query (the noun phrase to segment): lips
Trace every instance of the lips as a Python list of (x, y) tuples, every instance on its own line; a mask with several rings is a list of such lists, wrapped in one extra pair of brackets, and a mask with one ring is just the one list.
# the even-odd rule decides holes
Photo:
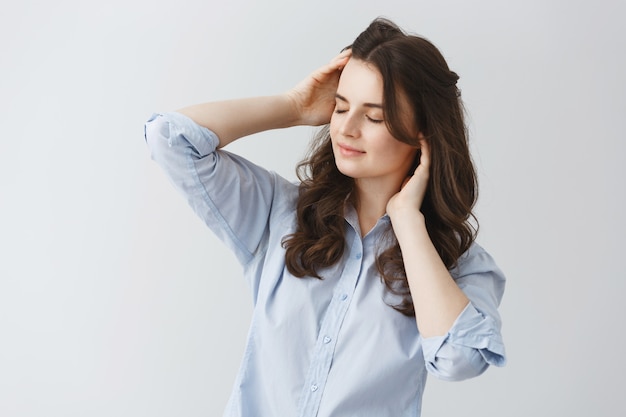
[(344, 156), (359, 156), (365, 154), (365, 152), (349, 146), (347, 145), (342, 144), (338, 144), (338, 146), (340, 153)]

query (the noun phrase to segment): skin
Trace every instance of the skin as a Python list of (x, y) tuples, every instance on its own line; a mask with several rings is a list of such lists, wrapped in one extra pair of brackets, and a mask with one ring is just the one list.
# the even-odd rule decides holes
[(334, 58), (331, 62), (315, 71), (288, 92), (278, 95), (199, 104), (178, 111), (198, 123), (214, 131), (220, 139), (220, 148), (241, 137), (267, 130), (300, 125), (321, 125), (331, 122), (331, 135), (338, 168), (355, 179), (355, 204), (362, 233), (366, 234), (385, 212), (389, 215), (403, 255), (406, 273), (415, 308), (417, 326), (423, 337), (441, 336), (446, 334), (469, 301), (453, 280), (428, 235), (423, 214), (420, 209), (428, 183), (430, 163), (430, 147), (422, 134), (418, 133), (421, 152), (419, 165), (411, 177), (406, 176), (418, 149), (395, 140), (383, 123), (372, 122), (385, 119), (382, 110), (369, 104), (381, 105), (382, 99), (382, 78), (377, 70), (364, 62), (352, 59), (348, 49)]
[(382, 105), (383, 95), (383, 81), (379, 71), (371, 65), (359, 60), (351, 59), (344, 68), (338, 84), (335, 109), (330, 121), (330, 130), (335, 158), (338, 169), (345, 175), (355, 179), (355, 199), (362, 235), (366, 234), (386, 211), (386, 205), (390, 198), (399, 191), (414, 161), (418, 148), (396, 140), (389, 132), (385, 123)]

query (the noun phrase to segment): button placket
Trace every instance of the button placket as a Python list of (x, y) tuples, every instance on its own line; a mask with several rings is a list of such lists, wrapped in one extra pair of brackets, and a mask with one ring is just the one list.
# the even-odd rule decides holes
[(315, 416), (319, 409), (324, 389), (334, 356), (338, 335), (349, 306), (350, 294), (353, 294), (361, 272), (362, 244), (360, 236), (355, 234), (351, 245), (347, 248), (346, 263), (335, 289), (335, 296), (332, 298), (320, 327), (318, 341), (311, 360), (311, 366), (307, 377), (299, 413), (301, 417)]

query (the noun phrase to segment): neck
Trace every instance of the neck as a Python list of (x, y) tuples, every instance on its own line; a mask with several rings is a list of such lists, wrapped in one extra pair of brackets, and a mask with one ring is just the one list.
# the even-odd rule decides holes
[(386, 212), (386, 207), (389, 199), (399, 191), (400, 186), (385, 186), (381, 184), (374, 183), (364, 180), (355, 180), (355, 186), (353, 194), (353, 203), (357, 212), (362, 236), (365, 236), (374, 226), (377, 222)]

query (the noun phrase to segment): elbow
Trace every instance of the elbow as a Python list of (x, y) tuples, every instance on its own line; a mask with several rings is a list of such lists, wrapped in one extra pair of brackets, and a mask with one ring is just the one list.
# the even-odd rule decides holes
[(451, 344), (445, 344), (433, 360), (426, 362), (426, 367), (429, 373), (442, 380), (451, 381), (460, 381), (472, 378), (480, 375), (485, 372), (489, 364), (479, 349), (470, 348), (462, 346), (455, 346)]
[(163, 146), (171, 147), (170, 128), (169, 122), (158, 114), (153, 114), (150, 118), (144, 125), (144, 138), (149, 149), (150, 149), (152, 158), (155, 159), (155, 153)]
[(152, 115), (148, 121), (144, 124), (144, 137), (150, 151), (153, 159), (158, 161), (163, 155), (178, 154), (198, 160), (210, 155), (214, 153), (219, 143), (219, 138), (212, 132), (198, 125), (192, 120), (181, 114), (177, 113), (168, 113), (158, 114)]

